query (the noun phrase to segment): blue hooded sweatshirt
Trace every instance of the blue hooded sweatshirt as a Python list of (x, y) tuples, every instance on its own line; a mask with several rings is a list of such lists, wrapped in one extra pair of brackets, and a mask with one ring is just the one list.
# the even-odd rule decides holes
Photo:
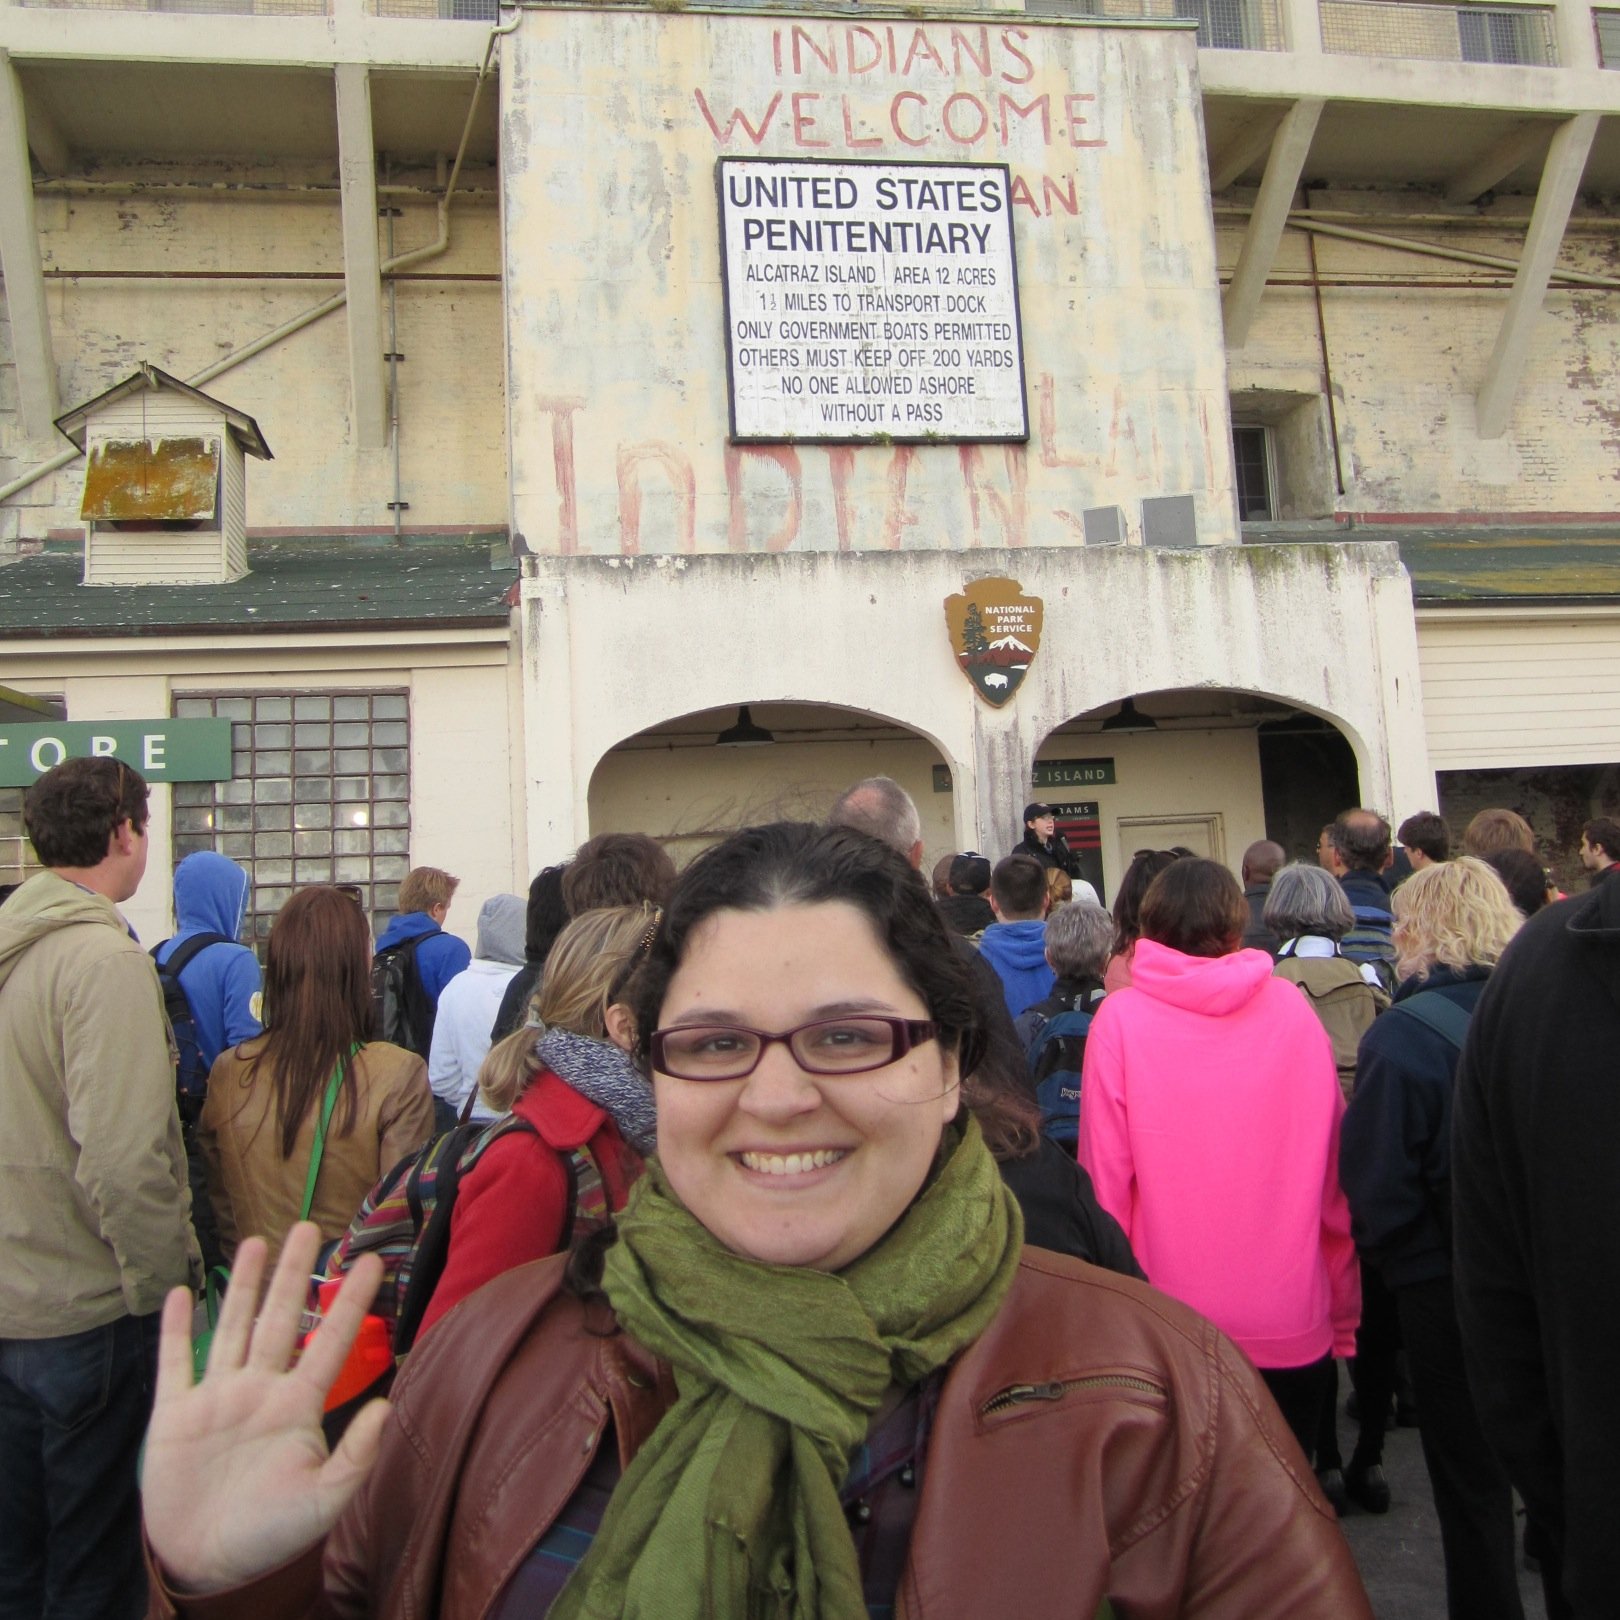
[[(435, 1006), (445, 985), (468, 966), (472, 954), (468, 944), (456, 936), (441, 932), (425, 942), (415, 952), (415, 960), (422, 985)], [(400, 913), (390, 920), (376, 947), (379, 951), (434, 932), (441, 927), (427, 912)]]
[(208, 946), (191, 959), (179, 977), (191, 1007), (201, 1061), (210, 1068), (220, 1052), (261, 1033), (260, 1009), (261, 971), (252, 951), (238, 942), (249, 890), (249, 876), (239, 864), (216, 852), (197, 852), (186, 857), (175, 870), (173, 893), (178, 932), (158, 948), (158, 962), (166, 962), (180, 944), (198, 932), (218, 933), (230, 942)]
[(995, 969), (1001, 980), (1009, 1013), (1015, 1019), (1028, 1008), (1049, 995), (1055, 982), (1055, 974), (1045, 959), (1044, 946), (1045, 920), (1031, 920), (996, 923), (986, 928), (978, 940), (980, 953)]

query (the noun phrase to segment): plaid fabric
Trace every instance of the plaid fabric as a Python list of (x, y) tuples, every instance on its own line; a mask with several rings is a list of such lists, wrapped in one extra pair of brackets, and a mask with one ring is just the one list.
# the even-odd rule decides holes
[[(862, 1575), (870, 1620), (891, 1620), (904, 1568), (920, 1489), (927, 1440), (944, 1378), (939, 1372), (909, 1392), (896, 1409), (873, 1431), (852, 1459), (849, 1477), (841, 1490)], [(548, 1613), (559, 1592), (592, 1543), (621, 1474), (614, 1431), (610, 1425), (587, 1474), (559, 1516), (514, 1575), (492, 1611), (491, 1620), (537, 1620)]]

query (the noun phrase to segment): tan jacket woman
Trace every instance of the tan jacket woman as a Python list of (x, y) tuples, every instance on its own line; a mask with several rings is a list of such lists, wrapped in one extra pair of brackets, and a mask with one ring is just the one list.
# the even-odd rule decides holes
[(387, 1042), (371, 1042), (370, 937), (363, 914), (349, 897), (329, 886), (314, 886), (296, 892), (275, 919), (268, 942), (264, 984), (264, 1034), (220, 1055), (212, 1070), (198, 1133), (225, 1254), (232, 1261), (240, 1238), (253, 1233), (281, 1234), (300, 1215), (316, 1130), (334, 1073), (339, 1076), (310, 1213), (326, 1243), (342, 1236), (366, 1193), (385, 1171), (426, 1142), (433, 1128), (432, 1099), (423, 1058)]
[[(260, 1037), (221, 1054), (212, 1069), (199, 1134), (224, 1251), (232, 1260), (240, 1238), (253, 1233), (283, 1233), (299, 1217), (320, 1106), (300, 1122), (290, 1158), (282, 1158), (275, 1118), (276, 1086), (267, 1065), (255, 1066), (268, 1037)], [(427, 1141), (432, 1132), (433, 1110), (424, 1059), (387, 1041), (363, 1045), (350, 1066), (357, 1100), (354, 1130), (341, 1136), (329, 1127), (309, 1218), (319, 1226), (324, 1242), (342, 1237), (363, 1198), (380, 1176)]]

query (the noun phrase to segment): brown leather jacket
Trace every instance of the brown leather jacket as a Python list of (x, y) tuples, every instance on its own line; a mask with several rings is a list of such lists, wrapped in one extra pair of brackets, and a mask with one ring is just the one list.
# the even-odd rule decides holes
[[(274, 1267), (281, 1237), (298, 1218), (307, 1180), (318, 1112), (314, 1107), (300, 1126), (291, 1158), (281, 1157), (273, 1078), (267, 1067), (254, 1071), (250, 1060), (265, 1044), (262, 1036), (222, 1052), (213, 1066), (197, 1133), (226, 1258), (232, 1260), (241, 1237), (264, 1233), (271, 1247), (267, 1267)], [(362, 1200), (384, 1173), (426, 1143), (433, 1131), (433, 1102), (423, 1058), (388, 1042), (374, 1041), (363, 1046), (354, 1062), (355, 1114), (352, 1129), (343, 1133), (344, 1105), (339, 1102), (326, 1140), (310, 1215), (327, 1242), (343, 1237)]]
[[(1105, 1593), (1128, 1619), (1371, 1620), (1371, 1610), (1333, 1514), (1254, 1370), (1211, 1324), (1144, 1285), (1038, 1249), (1027, 1249), (1012, 1294), (991, 1328), (950, 1368), (932, 1428), (900, 1606), (906, 1620), (1090, 1620)], [(375, 1616), (469, 1620), (483, 1616), (582, 1479), (610, 1421), (626, 1461), (656, 1425), (675, 1393), (668, 1373), (622, 1334), (605, 1335), (558, 1286), (562, 1267), (556, 1257), (504, 1275), (452, 1312), (412, 1355), (375, 1468), (325, 1545), (244, 1589), (180, 1605), (155, 1582), (153, 1615), (194, 1617)]]

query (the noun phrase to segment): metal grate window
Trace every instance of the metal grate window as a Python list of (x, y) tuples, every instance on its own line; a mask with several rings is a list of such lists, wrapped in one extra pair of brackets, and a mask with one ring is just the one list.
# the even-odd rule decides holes
[(1269, 429), (1263, 426), (1236, 425), (1232, 431), (1240, 521), (1248, 522), (1269, 522), (1275, 518), (1274, 481)]
[(0, 788), (0, 889), (6, 889), (21, 883), (25, 878), (42, 869), (24, 829), (22, 813), (24, 788)]
[(1594, 10), (1593, 17), (1596, 33), (1600, 66), (1607, 69), (1620, 68), (1620, 10)]
[(1026, 0), (1025, 11), (1036, 15), (1097, 17), (1101, 19), (1148, 20), (1172, 17), (1198, 21), (1197, 43), (1200, 47), (1281, 50), (1284, 42), (1279, 0)]
[(17, 0), (21, 4), (52, 9), (85, 9), (126, 12), (162, 11), (201, 15), (218, 14), (254, 15), (268, 17), (297, 16), (324, 16), (329, 14), (329, 0)]
[(1555, 67), (1558, 61), (1551, 8), (1523, 5), (1501, 7), (1410, 3), (1406, 0), (1319, 0), (1324, 49), (1333, 53)]
[(221, 717), (233, 721), (233, 776), (228, 782), (174, 784), (172, 849), (176, 861), (197, 850), (215, 850), (239, 862), (251, 875), (249, 938), (258, 943), (267, 936), (271, 921), (295, 887), (315, 883), (354, 884), (374, 925), (395, 910), (398, 885), (409, 865), (409, 702), (404, 692), (323, 692), (186, 695), (174, 699), (175, 717)]

